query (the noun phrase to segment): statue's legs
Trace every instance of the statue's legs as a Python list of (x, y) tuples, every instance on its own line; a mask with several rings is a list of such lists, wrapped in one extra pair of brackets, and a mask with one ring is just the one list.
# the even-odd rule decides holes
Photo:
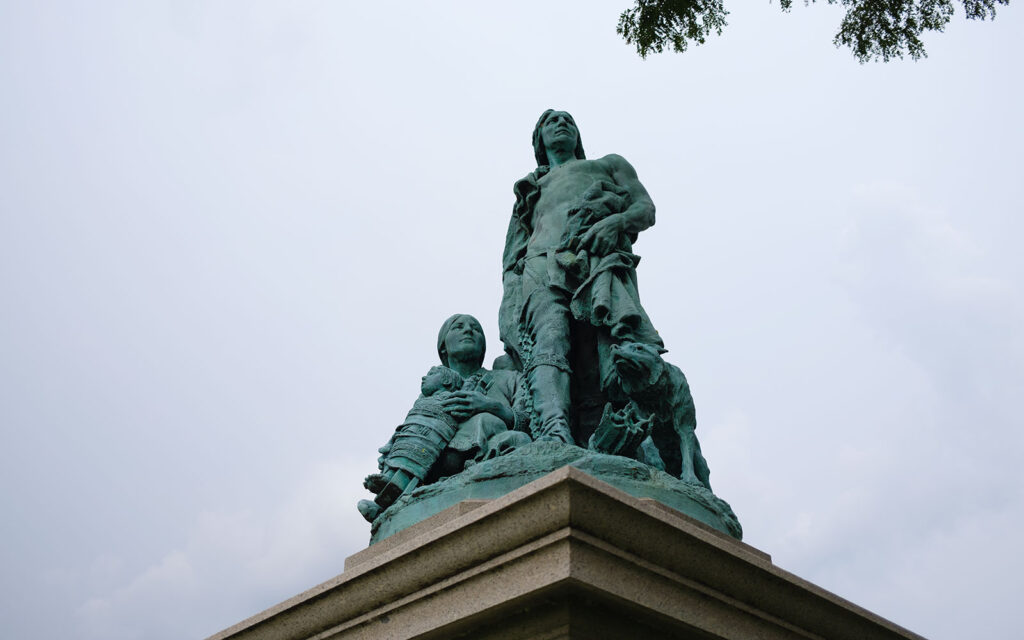
[(524, 274), (523, 330), (527, 332), (531, 346), (525, 369), (533, 403), (532, 430), (536, 440), (556, 440), (568, 443), (574, 442), (570, 430), (571, 371), (569, 363), (571, 313), (569, 309), (570, 294), (562, 288), (549, 285), (544, 270), (539, 274), (531, 269), (529, 262)]
[(607, 332), (599, 332), (597, 328), (587, 322), (574, 321), (571, 327), (572, 344), (571, 351), (572, 380), (571, 384), (572, 414), (571, 426), (574, 440), (579, 443), (587, 443), (594, 430), (599, 423), (606, 403), (610, 400), (601, 383), (601, 359), (597, 346)]
[(569, 402), (570, 374), (561, 367), (548, 364), (536, 364), (529, 369), (527, 376), (531, 391), (534, 408), (533, 421), (540, 426), (533, 429), (536, 440), (556, 440), (566, 443), (573, 443), (569, 423)]

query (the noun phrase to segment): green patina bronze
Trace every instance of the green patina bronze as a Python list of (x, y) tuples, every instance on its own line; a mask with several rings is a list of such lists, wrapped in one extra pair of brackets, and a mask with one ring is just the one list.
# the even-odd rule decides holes
[(380, 453), (379, 471), (367, 477), (364, 485), (376, 498), (359, 502), (359, 510), (372, 525), (372, 543), (465, 499), (495, 498), (569, 463), (635, 496), (654, 498), (739, 539), (742, 529), (728, 505), (711, 492), (709, 470), (697, 440), (693, 400), (683, 372), (663, 359), (664, 345), (639, 301), (636, 268), (640, 258), (631, 251), (639, 233), (654, 225), (655, 206), (630, 164), (618, 155), (587, 160), (576, 123), (567, 112), (548, 110), (539, 118), (532, 139), (537, 169), (514, 184), (515, 199), (502, 262), (503, 295), (498, 320), (505, 352), (490, 371), (483, 367), (486, 344), (477, 319), (457, 313), (442, 324), (437, 343), (440, 362), (423, 377), (420, 396)]

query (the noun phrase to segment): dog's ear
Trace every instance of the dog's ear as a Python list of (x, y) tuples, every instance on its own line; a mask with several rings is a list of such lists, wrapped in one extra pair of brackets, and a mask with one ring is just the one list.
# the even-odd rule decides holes
[(660, 378), (666, 365), (662, 359), (658, 358), (650, 369), (648, 377), (648, 385), (653, 386)]

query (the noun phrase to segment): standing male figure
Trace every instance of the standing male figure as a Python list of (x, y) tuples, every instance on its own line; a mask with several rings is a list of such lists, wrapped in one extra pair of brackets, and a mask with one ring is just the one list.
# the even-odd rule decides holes
[(585, 447), (586, 429), (592, 429), (606, 398), (615, 394), (613, 369), (609, 352), (612, 344), (627, 341), (663, 346), (640, 303), (637, 291), (635, 267), (640, 258), (631, 252), (638, 233), (654, 224), (655, 207), (631, 165), (618, 154), (587, 161), (576, 124), (568, 112), (548, 110), (542, 114), (533, 132), (533, 145), (538, 168), (513, 186), (516, 197), (503, 256), (503, 298), (499, 314), (500, 336), (516, 365), (526, 372), (533, 404), (533, 430), (535, 438), (573, 442), (573, 429)]

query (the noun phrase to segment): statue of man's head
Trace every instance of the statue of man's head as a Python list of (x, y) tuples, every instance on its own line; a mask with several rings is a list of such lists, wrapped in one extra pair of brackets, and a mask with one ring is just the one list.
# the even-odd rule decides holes
[(550, 120), (552, 124), (565, 124), (571, 127), (576, 139), (574, 154), (577, 159), (585, 159), (585, 155), (577, 125), (571, 115), (567, 112), (548, 109), (542, 114), (533, 131), (532, 142), (538, 167), (549, 163), (544, 137), (545, 126)]

